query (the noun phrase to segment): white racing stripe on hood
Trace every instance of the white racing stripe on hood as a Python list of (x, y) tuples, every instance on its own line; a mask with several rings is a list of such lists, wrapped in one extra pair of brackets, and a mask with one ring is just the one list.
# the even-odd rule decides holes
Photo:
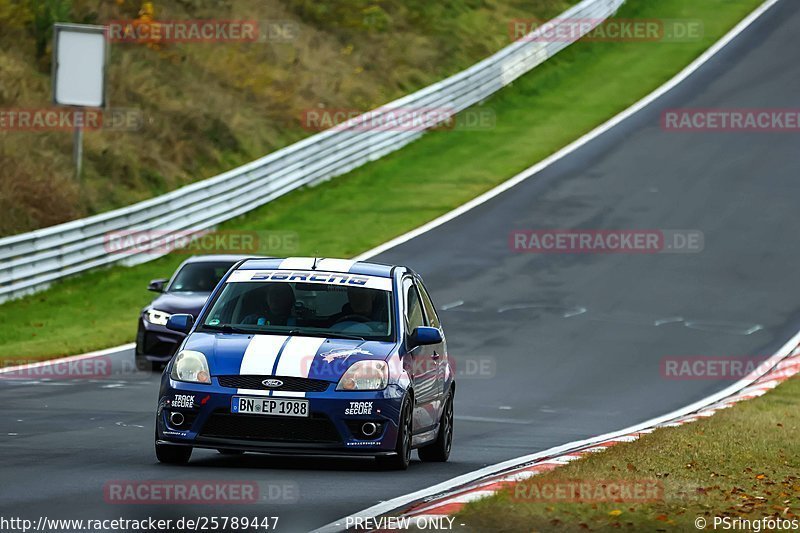
[[(326, 339), (318, 337), (292, 337), (286, 345), (280, 357), (277, 370), (275, 374), (278, 376), (287, 376), (308, 378), (310, 368), (316, 354)], [(305, 392), (294, 392), (276, 391), (272, 396), (285, 397), (305, 397)]]
[[(247, 347), (244, 354), (239, 371), (240, 375), (263, 375), (267, 376), (273, 374), (273, 368), (281, 350), (288, 337), (276, 335), (254, 335)], [(270, 390), (237, 389), (237, 393), (241, 394), (258, 395), (265, 396), (269, 395)]]

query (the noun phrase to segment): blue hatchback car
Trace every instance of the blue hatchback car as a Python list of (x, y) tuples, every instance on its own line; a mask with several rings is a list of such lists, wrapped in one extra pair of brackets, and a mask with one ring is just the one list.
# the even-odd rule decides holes
[(372, 456), (385, 468), (406, 469), (414, 448), (422, 461), (447, 461), (451, 448), (453, 429), (454, 374), (439, 318), (421, 278), (407, 267), (339, 259), (291, 258), (283, 259), (246, 259), (236, 264), (217, 285), (196, 321), (189, 314), (173, 314), (166, 328), (188, 334), (162, 375), (157, 412), (155, 447), (158, 460), (167, 463), (187, 463), (194, 448), (211, 448), (230, 455), (250, 451), (282, 454)]

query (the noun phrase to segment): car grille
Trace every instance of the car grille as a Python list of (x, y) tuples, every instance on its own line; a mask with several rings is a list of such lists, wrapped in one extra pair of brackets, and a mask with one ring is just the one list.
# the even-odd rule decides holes
[(200, 432), (200, 436), (252, 440), (294, 442), (317, 443), (334, 443), (341, 442), (339, 434), (330, 419), (323, 415), (316, 415), (306, 418), (276, 417), (261, 415), (249, 415), (233, 414), (218, 410), (211, 414)]
[[(264, 390), (282, 391), (303, 392), (320, 392), (324, 391), (328, 388), (329, 382), (322, 380), (294, 377), (271, 376), (261, 375), (223, 375), (218, 377), (219, 384), (224, 387), (245, 389)], [(267, 379), (277, 379), (284, 383), (279, 387), (267, 387), (261, 383)]]

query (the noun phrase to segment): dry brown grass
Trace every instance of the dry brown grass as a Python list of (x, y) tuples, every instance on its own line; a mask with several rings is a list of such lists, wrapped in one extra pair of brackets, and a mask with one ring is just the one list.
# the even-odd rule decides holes
[[(136, 202), (243, 164), (308, 135), (299, 122), (303, 109), (319, 107), (370, 109), (464, 68), (508, 43), (508, 20), (521, 17), (549, 16), (562, 10), (572, 0), (458, 0), (444, 4), (419, 0), (345, 0), (329, 2), (306, 0), (237, 0), (231, 3), (214, 0), (155, 0), (156, 20), (207, 19), (289, 20), (300, 29), (292, 42), (167, 44), (154, 47), (130, 43), (113, 43), (109, 71), (109, 100), (112, 107), (139, 109), (145, 120), (140, 131), (86, 131), (84, 139), (84, 175), (80, 185), (73, 180), (71, 156), (72, 134), (68, 131), (30, 132), (0, 131), (0, 236), (42, 227)], [(0, 108), (37, 108), (50, 106), (49, 48), (38, 58), (29, 6), (65, 4), (71, 21), (96, 23), (136, 18), (142, 5), (140, 1), (92, 2), (85, 0), (0, 0)]]

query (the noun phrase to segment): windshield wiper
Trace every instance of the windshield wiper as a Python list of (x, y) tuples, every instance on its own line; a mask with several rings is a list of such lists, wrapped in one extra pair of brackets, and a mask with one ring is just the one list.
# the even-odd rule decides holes
[(355, 335), (333, 332), (330, 336), (337, 338), (351, 339), (356, 340), (366, 341), (367, 340), (363, 337)]
[(254, 334), (256, 332), (249, 330), (238, 328), (229, 324), (216, 325), (204, 324), (203, 323), (202, 328), (204, 329), (226, 333)]
[(332, 338), (340, 338), (356, 340), (366, 341), (366, 339), (360, 336), (341, 333), (335, 332), (318, 332), (320, 333), (302, 331), (302, 330), (295, 329), (288, 332), (288, 335), (298, 335), (315, 337)]

